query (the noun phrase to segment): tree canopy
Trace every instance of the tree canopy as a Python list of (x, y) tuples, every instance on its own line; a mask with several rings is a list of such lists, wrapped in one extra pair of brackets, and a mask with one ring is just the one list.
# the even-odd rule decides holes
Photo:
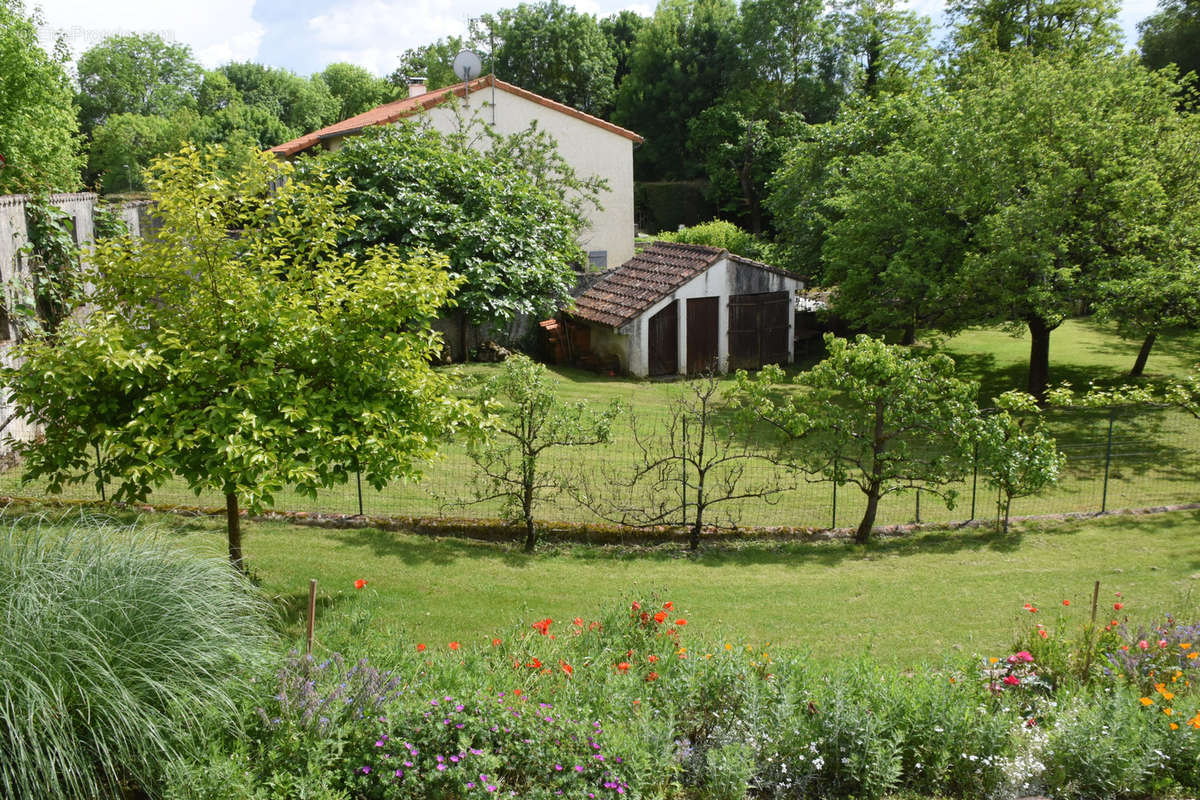
[(572, 266), (583, 258), (574, 239), (577, 217), (561, 196), (538, 185), (536, 177), (501, 152), (484, 157), (468, 146), (455, 147), (438, 133), (415, 123), (373, 128), (347, 140), (341, 149), (308, 161), (301, 174), (327, 183), (331, 189), (340, 181), (347, 182), (344, 206), (359, 222), (341, 233), (342, 244), (354, 254), (380, 244), (392, 244), (409, 253), (425, 247), (448, 255), (452, 270), (464, 279), (457, 293), (458, 306), (473, 324), (507, 324), (521, 314), (553, 313), (567, 301), (575, 279)]
[(1143, 64), (1151, 68), (1158, 69), (1174, 63), (1182, 74), (1193, 73), (1200, 74), (1200, 3), (1195, 0), (1161, 0), (1157, 11), (1138, 25)]
[(263, 509), (284, 486), (309, 494), (346, 479), (356, 469), (377, 489), (396, 477), (412, 475), (462, 417), (463, 404), (449, 397), (446, 383), (428, 367), (440, 344), (428, 327), (457, 285), (442, 257), (414, 251), (404, 256), (386, 247), (367, 248), (351, 257), (338, 252), (338, 239), (355, 221), (338, 207), (344, 191), (336, 186), (288, 180), (290, 167), (262, 154), (243, 160), (244, 167), (230, 178), (219, 174), (220, 153), (187, 149), (162, 161), (150, 182), (159, 226), (151, 239), (119, 236), (97, 244), (85, 276), (95, 289), (86, 299), (91, 313), (68, 320), (52, 338), (34, 338), (20, 346), (21, 363), (5, 375), (16, 408), (45, 432), (38, 441), (18, 443), (28, 477), (46, 479), (52, 492), (73, 481), (104, 480), (115, 483), (114, 499), (139, 500), (168, 479), (177, 476), (198, 493), (209, 489), (226, 496), (230, 560), (242, 567), (239, 508)]
[(68, 191), (78, 187), (83, 159), (79, 152), (78, 128), (70, 83), (63, 66), (69, 59), (65, 48), (60, 41), (51, 56), (39, 46), (37, 34), (38, 15), (27, 15), (22, 0), (0, 0), (0, 159), (0, 194), (21, 192)]
[(195, 107), (197, 93), (203, 77), (203, 70), (193, 57), (189, 46), (165, 41), (155, 33), (110, 36), (82, 54), (77, 63), (77, 69), (80, 91), (77, 97), (82, 129), (88, 133), (111, 116), (121, 114), (168, 116), (179, 109)]

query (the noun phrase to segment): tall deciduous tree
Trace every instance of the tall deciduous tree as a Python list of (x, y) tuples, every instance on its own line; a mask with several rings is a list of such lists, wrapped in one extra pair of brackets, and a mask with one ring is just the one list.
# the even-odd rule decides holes
[[(420, 77), (425, 79), (425, 84), (430, 91), (455, 84), (461, 81), (453, 72), (452, 65), (456, 54), (465, 49), (473, 49), (480, 53), (484, 52), (469, 40), (459, 37), (452, 36), (436, 41), (430, 44), (408, 49), (399, 58), (400, 64), (388, 77), (388, 81), (405, 91), (409, 79)], [(483, 70), (485, 74), (491, 71), (490, 66), (485, 60)]]
[(363, 67), (343, 62), (338, 62), (328, 66), (317, 75), (325, 84), (334, 98), (339, 104), (337, 115), (339, 119), (345, 119), (358, 114), (395, 99), (401, 95), (399, 89), (388, 81), (373, 75)]
[(1194, 72), (1200, 75), (1200, 3), (1195, 0), (1160, 0), (1158, 11), (1138, 24), (1143, 65), (1158, 69), (1174, 63), (1182, 74)]
[(1031, 341), (1028, 392), (1041, 398), (1049, 380), (1049, 335), (1082, 304), (1095, 298), (1098, 283), (1145, 250), (1143, 240), (1148, 234), (1144, 198), (1162, 185), (1156, 146), (1175, 121), (1175, 85), (1169, 75), (1148, 72), (1131, 60), (1037, 56), (1026, 52), (980, 59), (954, 91), (936, 97), (928, 114), (882, 152), (850, 160), (827, 201), (839, 216), (827, 229), (822, 252), (827, 274), (848, 275), (839, 288), (848, 308), (859, 307), (862, 320), (882, 321), (880, 303), (870, 312), (866, 298), (885, 286), (884, 301), (896, 300), (896, 327), (913, 321), (915, 310), (938, 309), (936, 324), (950, 329), (967, 324), (1000, 323), (1029, 330)]
[(359, 220), (357, 225), (342, 232), (343, 244), (353, 253), (386, 242), (410, 252), (424, 247), (448, 254), (453, 271), (465, 278), (457, 293), (458, 305), (471, 323), (503, 326), (523, 314), (552, 313), (568, 300), (575, 276), (571, 265), (581, 259), (575, 239), (576, 215), (560, 197), (538, 186), (535, 179), (513, 161), (500, 155), (485, 157), (475, 150), (454, 147), (435, 132), (414, 124), (374, 128), (349, 139), (342, 148), (322, 158), (317, 178), (348, 183), (344, 206)]
[(286, 126), (294, 137), (319, 129), (339, 120), (339, 103), (330, 92), (329, 88), (320, 77), (304, 78), (284, 69), (270, 67), (250, 62), (224, 64), (219, 70), (239, 92), (242, 102), (248, 106), (261, 108)]
[(226, 496), (230, 561), (243, 567), (239, 510), (263, 508), (284, 486), (308, 493), (343, 481), (356, 469), (375, 487), (417, 472), (417, 461), (432, 454), (462, 416), (463, 404), (450, 398), (443, 380), (428, 366), (440, 343), (428, 326), (456, 285), (442, 257), (373, 247), (354, 258), (338, 253), (337, 240), (354, 221), (338, 208), (342, 189), (287, 179), (290, 167), (258, 154), (233, 178), (220, 177), (212, 156), (191, 149), (165, 159), (151, 183), (159, 225), (152, 239), (113, 238), (97, 244), (86, 278), (94, 285), (88, 317), (66, 322), (53, 339), (33, 339), (21, 347), (22, 365), (5, 373), (15, 405), (45, 433), (38, 441), (18, 443), (28, 476), (46, 479), (51, 490), (95, 478), (116, 482), (115, 499), (139, 500), (171, 477), (182, 478), (194, 491), (212, 490)]
[(840, 49), (853, 66), (851, 81), (855, 89), (870, 97), (909, 91), (932, 72), (935, 54), (930, 42), (931, 24), (929, 18), (897, 6), (894, 0), (852, 0), (844, 4), (836, 16)]
[(38, 14), (28, 15), (22, 0), (0, 0), (0, 159), (0, 194), (51, 190), (68, 191), (79, 185), (82, 158), (79, 153), (78, 126), (70, 83), (63, 66), (69, 60), (66, 48), (60, 41), (50, 55), (38, 45), (37, 26), (40, 21)]
[[(613, 101), (615, 106), (616, 93), (625, 77), (630, 73), (633, 49), (638, 35), (647, 22), (646, 18), (631, 10), (627, 9), (599, 20), (599, 26), (607, 42), (608, 47), (614, 58), (614, 73), (613, 78), (614, 88)], [(605, 116), (613, 110), (606, 109)]]
[(547, 464), (551, 451), (561, 454), (560, 448), (596, 446), (610, 441), (612, 422), (621, 409), (618, 402), (599, 410), (591, 409), (586, 402), (567, 403), (559, 399), (549, 370), (522, 355), (516, 355), (506, 361), (498, 374), (485, 381), (476, 394), (476, 401), (493, 419), (482, 435), (468, 443), (468, 454), (478, 469), (474, 496), (475, 502), (502, 499), (504, 518), (525, 525), (525, 552), (534, 552), (537, 536), (533, 510), (537, 503), (564, 492), (568, 473), (559, 459)]
[(153, 115), (167, 115), (184, 108), (195, 108), (196, 96), (203, 77), (203, 70), (193, 57), (188, 45), (167, 42), (155, 33), (111, 36), (82, 54), (77, 65), (80, 92), (78, 98), (82, 128), (88, 133), (111, 116), (116, 114)]
[(724, 96), (731, 86), (739, 64), (738, 11), (732, 0), (661, 0), (652, 19), (640, 31), (632, 53), (630, 73), (621, 84), (613, 120), (645, 136), (645, 143), (634, 152), (640, 180), (695, 178), (703, 173), (702, 163), (686, 157), (689, 121)]
[(1117, 19), (1120, 4), (1114, 0), (950, 0), (946, 11), (953, 29), (951, 36), (951, 50), (959, 57), (980, 53), (1025, 50), (1036, 53), (1067, 52), (1091, 56), (1116, 54), (1120, 51), (1121, 34)]
[(539, 0), (482, 16), (476, 38), (495, 48), (493, 69), (500, 78), (542, 95), (592, 114), (604, 113), (611, 108), (614, 94), (615, 58), (599, 25), (592, 15), (579, 12), (557, 0)]
[(145, 188), (143, 173), (152, 160), (166, 153), (177, 151), (189, 137), (199, 120), (197, 114), (190, 110), (180, 110), (169, 116), (129, 114), (124, 113), (110, 115), (94, 129), (89, 149), (87, 169), (90, 181), (98, 181), (103, 192), (141, 191)]
[(943, 497), (952, 508), (955, 495), (942, 488), (965, 473), (969, 466), (974, 425), (978, 415), (975, 399), (977, 386), (954, 377), (954, 363), (948, 356), (917, 357), (903, 349), (863, 335), (852, 342), (826, 335), (827, 357), (812, 369), (796, 376), (794, 382), (801, 390), (781, 397), (776, 388), (784, 378), (778, 366), (767, 366), (752, 379), (743, 372), (737, 376), (740, 404), (784, 434), (786, 439), (797, 444), (794, 455), (798, 467), (808, 473), (826, 476), (839, 484), (853, 483), (863, 494), (867, 505), (854, 537), (859, 544), (869, 542), (881, 500), (892, 493), (916, 487)]

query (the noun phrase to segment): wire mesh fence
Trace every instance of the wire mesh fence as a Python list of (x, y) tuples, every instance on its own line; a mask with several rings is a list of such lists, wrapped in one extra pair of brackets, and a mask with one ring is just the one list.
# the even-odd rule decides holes
[[(1066, 409), (1044, 411), (1046, 424), (1067, 460), (1059, 483), (1037, 496), (1014, 499), (1011, 514), (1017, 517), (1076, 512), (1098, 512), (1200, 502), (1200, 421), (1176, 408), (1124, 407), (1109, 409)], [(502, 516), (501, 501), (473, 502), (472, 483), (476, 468), (462, 446), (451, 443), (437, 459), (425, 465), (420, 481), (395, 483), (376, 491), (351, 471), (348, 483), (318, 493), (315, 498), (285, 491), (274, 496), (273, 510), (384, 517), (495, 519)], [(846, 527), (857, 525), (866, 503), (856, 486), (783, 472), (780, 477), (791, 486), (768, 499), (750, 498), (721, 505), (710, 520), (748, 527)], [(905, 489), (883, 497), (875, 524), (892, 525), (919, 522), (955, 522), (996, 517), (998, 495), (978, 470), (969, 470), (960, 482), (926, 489)], [(611, 444), (585, 448), (562, 448), (545, 454), (549, 466), (592, 476), (600, 492), (611, 477), (626, 473), (636, 459), (630, 438), (618, 434)], [(535, 515), (543, 524), (592, 524), (603, 521), (596, 504), (561, 492), (536, 506)], [(157, 507), (184, 506), (224, 508), (224, 498), (216, 493), (193, 494), (182, 481), (171, 481), (155, 490), (146, 502)], [(0, 494), (41, 499), (48, 496), (44, 483), (22, 481), (19, 467), (0, 474)], [(65, 487), (59, 497), (75, 500), (107, 499), (112, 484), (95, 479)], [(680, 469), (680, 491), (689, 514), (693, 511), (695, 477)], [(781, 469), (764, 462), (748, 465), (745, 480), (765, 482), (767, 472)], [(948, 509), (942, 496), (953, 495), (954, 505)]]

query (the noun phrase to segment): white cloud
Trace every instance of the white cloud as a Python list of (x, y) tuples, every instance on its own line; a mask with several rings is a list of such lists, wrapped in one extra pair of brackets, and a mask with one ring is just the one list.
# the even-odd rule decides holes
[(457, 4), (452, 8), (436, 0), (350, 0), (337, 4), (308, 20), (307, 28), (319, 52), (318, 59), (323, 63), (346, 61), (360, 65), (378, 74), (386, 74), (396, 67), (398, 57), (404, 50), (426, 44), (447, 36), (465, 36), (470, 18), (493, 10), (487, 1)]
[(252, 60), (256, 58), (260, 42), (265, 32), (264, 27), (252, 18), (253, 0), (209, 0), (203, 3), (172, 2), (168, 0), (108, 0), (86, 3), (75, 0), (35, 0), (31, 4), (41, 7), (46, 24), (41, 33), (50, 41), (60, 33), (76, 57), (108, 36), (136, 32), (155, 32), (167, 40), (189, 45), (197, 59), (206, 67), (213, 67), (230, 60)]

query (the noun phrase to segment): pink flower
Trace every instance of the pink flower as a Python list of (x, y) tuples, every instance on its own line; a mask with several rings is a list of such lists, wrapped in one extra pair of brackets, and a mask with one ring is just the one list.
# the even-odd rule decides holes
[(1009, 685), (1019, 685), (1020, 682), (1019, 679), (1012, 675), (1008, 675), (1003, 678), (1003, 683)]
[(1007, 660), (1010, 664), (1022, 663), (1031, 663), (1035, 660), (1029, 651), (1020, 651), (1010, 656)]
[(1149, 649), (1149, 643), (1145, 640), (1140, 640), (1138, 643), (1138, 647), (1144, 651)]

